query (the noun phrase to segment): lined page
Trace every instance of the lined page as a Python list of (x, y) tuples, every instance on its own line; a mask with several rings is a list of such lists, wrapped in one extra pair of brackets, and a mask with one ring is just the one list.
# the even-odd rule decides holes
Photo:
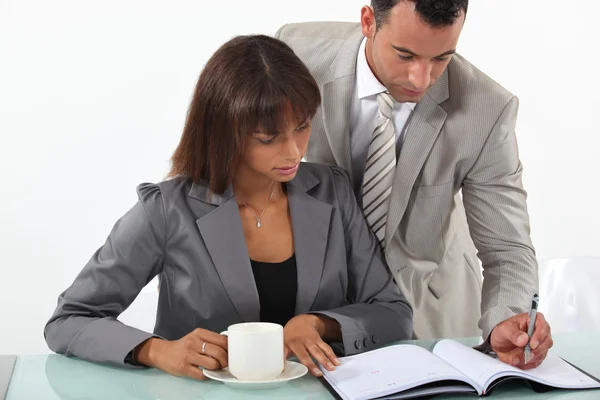
[(445, 339), (436, 344), (432, 352), (437, 355), (474, 380), (478, 386), (485, 389), (495, 380), (502, 377), (514, 376), (532, 380), (550, 386), (568, 389), (599, 388), (600, 384), (591, 378), (576, 369), (554, 354), (549, 353), (543, 363), (537, 368), (525, 371), (509, 365), (462, 344), (450, 339)]
[(342, 365), (337, 367), (335, 371), (328, 371), (323, 368), (321, 369), (329, 383), (341, 393), (343, 398), (350, 400), (360, 400), (392, 394), (428, 383), (443, 380), (458, 380), (466, 383), (469, 379), (442, 360), (423, 348), (413, 345), (395, 345), (352, 356), (340, 358)]

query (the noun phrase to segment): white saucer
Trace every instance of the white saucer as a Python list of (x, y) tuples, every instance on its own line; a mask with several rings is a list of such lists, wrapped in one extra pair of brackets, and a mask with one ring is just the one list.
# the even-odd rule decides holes
[(240, 389), (267, 389), (279, 386), (287, 382), (304, 376), (308, 371), (307, 367), (299, 363), (290, 361), (286, 361), (283, 372), (276, 378), (271, 380), (257, 381), (240, 381), (231, 374), (227, 368), (220, 370), (202, 370), (205, 376), (215, 380), (220, 381), (229, 386)]

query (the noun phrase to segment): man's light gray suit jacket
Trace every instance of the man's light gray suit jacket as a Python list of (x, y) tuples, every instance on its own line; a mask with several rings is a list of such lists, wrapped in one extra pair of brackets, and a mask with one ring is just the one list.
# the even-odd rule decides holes
[[(414, 334), (419, 338), (454, 337), (483, 334), (486, 338), (496, 324), (515, 314), (526, 311), (538, 286), (537, 265), (531, 240), (525, 193), (521, 181), (522, 167), (518, 154), (515, 128), (518, 99), (456, 54), (444, 73), (417, 105), (408, 123), (406, 135), (398, 161), (386, 227), (385, 256), (398, 285), (414, 307)], [(362, 171), (353, 171), (349, 139), (349, 112), (355, 84), (355, 71), (358, 49), (363, 38), (359, 24), (340, 22), (317, 22), (285, 25), (274, 35), (288, 44), (305, 63), (319, 84), (322, 96), (322, 105), (314, 119), (312, 133), (306, 160), (336, 164), (349, 172), (351, 177), (362, 176)], [(484, 281), (481, 290), (482, 278), (476, 254), (482, 262)], [(353, 188), (360, 188), (360, 182), (354, 181)]]
[[(160, 273), (160, 288), (155, 335), (171, 340), (179, 339), (199, 327), (219, 333), (234, 323), (259, 321), (260, 305), (236, 200), (230, 187), (223, 196), (211, 194), (205, 185), (192, 183), (189, 179), (178, 178), (155, 184), (143, 184), (138, 187), (139, 202), (116, 223), (105, 244), (98, 250), (68, 289), (60, 295), (57, 308), (44, 330), (46, 341), (52, 351), (94, 361), (123, 365), (128, 354), (138, 345), (154, 335), (123, 324), (116, 319), (132, 302), (145, 285)], [(297, 267), (297, 290), (296, 314), (313, 312), (327, 315), (340, 323), (344, 341), (332, 344), (336, 352), (348, 355), (376, 348), (384, 344), (412, 337), (412, 311), (405, 297), (401, 294), (384, 262), (377, 240), (368, 228), (356, 201), (346, 171), (336, 166), (302, 163), (296, 176), (287, 186)], [(261, 229), (269, 229), (267, 220)]]

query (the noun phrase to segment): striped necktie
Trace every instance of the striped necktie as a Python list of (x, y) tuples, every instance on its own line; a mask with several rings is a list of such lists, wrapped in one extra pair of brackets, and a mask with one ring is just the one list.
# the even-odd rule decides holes
[(385, 92), (377, 95), (379, 110), (376, 127), (373, 133), (368, 151), (362, 189), (364, 214), (368, 224), (377, 237), (382, 247), (384, 246), (385, 230), (389, 198), (391, 193), (396, 163), (395, 144), (395, 131), (392, 116), (394, 100), (389, 93)]

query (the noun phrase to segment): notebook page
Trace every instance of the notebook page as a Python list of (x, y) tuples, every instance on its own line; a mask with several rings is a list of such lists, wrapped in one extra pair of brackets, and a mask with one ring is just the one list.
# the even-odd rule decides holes
[(457, 380), (468, 383), (468, 378), (445, 362), (421, 347), (413, 345), (395, 345), (351, 356), (341, 358), (342, 365), (338, 366), (334, 372), (321, 368), (325, 378), (345, 399), (360, 400), (383, 396), (409, 389), (427, 383), (443, 380)]
[(513, 376), (528, 379), (554, 387), (575, 389), (580, 388), (599, 388), (600, 384), (591, 378), (574, 368), (556, 355), (549, 353), (543, 363), (537, 368), (525, 371), (511, 366), (451, 339), (445, 339), (436, 344), (432, 352), (442, 358), (469, 377), (473, 379), (478, 386), (485, 389), (495, 380), (502, 377)]
[(578, 370), (553, 353), (549, 352), (541, 365), (536, 368), (527, 371), (517, 370), (519, 374), (521, 374), (525, 377), (547, 385), (559, 388), (569, 389), (600, 388), (600, 383)]

